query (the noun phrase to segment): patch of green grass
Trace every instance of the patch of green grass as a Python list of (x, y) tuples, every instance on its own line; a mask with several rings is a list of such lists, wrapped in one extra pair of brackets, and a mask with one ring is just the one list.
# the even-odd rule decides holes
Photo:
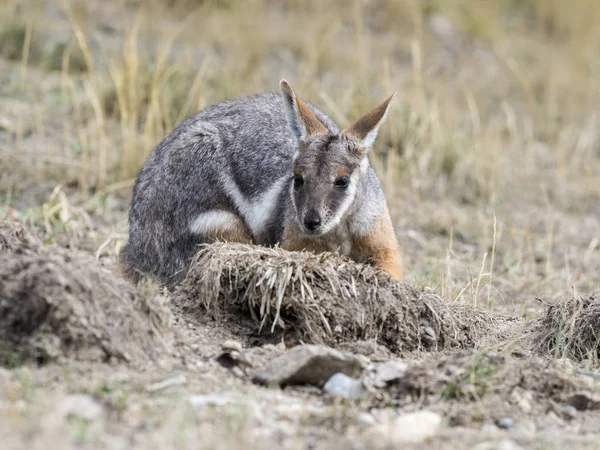
[[(0, 365), (8, 368), (13, 369), (21, 365), (21, 361), (18, 354), (11, 344), (7, 342), (0, 340)], [(1, 217), (1, 211), (0, 214)]]
[(28, 64), (50, 71), (57, 71), (66, 70), (71, 73), (80, 73), (87, 70), (87, 65), (83, 53), (73, 40), (65, 42), (58, 42), (50, 35), (43, 31), (37, 30), (28, 31), (26, 24), (16, 23), (0, 29), (0, 57), (20, 63), (26, 59)]
[(460, 368), (457, 374), (445, 387), (441, 395), (444, 400), (459, 398), (465, 398), (473, 400), (482, 398), (492, 386), (494, 375), (502, 368), (504, 361), (502, 357), (485, 353), (480, 353), (468, 365)]

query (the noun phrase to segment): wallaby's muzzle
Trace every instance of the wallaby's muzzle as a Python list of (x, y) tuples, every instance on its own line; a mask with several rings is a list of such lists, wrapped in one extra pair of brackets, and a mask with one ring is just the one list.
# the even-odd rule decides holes
[(317, 211), (311, 210), (307, 212), (304, 218), (304, 225), (308, 232), (317, 234), (321, 225), (321, 218)]

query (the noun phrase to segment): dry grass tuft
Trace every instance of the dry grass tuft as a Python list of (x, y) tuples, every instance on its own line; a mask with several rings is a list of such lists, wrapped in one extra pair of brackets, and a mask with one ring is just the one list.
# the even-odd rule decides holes
[(392, 281), (386, 274), (368, 265), (358, 264), (332, 253), (316, 254), (305, 252), (291, 252), (278, 248), (272, 249), (238, 244), (220, 243), (204, 247), (198, 254), (186, 278), (176, 290), (174, 301), (185, 313), (197, 316), (235, 316), (235, 323), (251, 318), (250, 328), (255, 332), (271, 333), (294, 342), (321, 343), (333, 346), (344, 341), (375, 339), (395, 353), (399, 354), (419, 349), (438, 349), (473, 347), (490, 328), (490, 317), (482, 311), (459, 304), (448, 304), (436, 295), (425, 293), (404, 284)]
[(547, 306), (537, 321), (533, 329), (534, 343), (538, 350), (543, 353), (552, 355), (559, 358), (566, 357), (579, 361), (587, 360), (597, 367), (600, 356), (600, 297), (597, 293), (587, 298), (575, 296), (567, 301)]

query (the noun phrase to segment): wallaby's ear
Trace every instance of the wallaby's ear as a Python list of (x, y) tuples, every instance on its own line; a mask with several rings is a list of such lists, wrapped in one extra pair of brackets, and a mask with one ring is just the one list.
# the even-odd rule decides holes
[(342, 133), (358, 138), (366, 149), (370, 149), (375, 141), (379, 128), (385, 120), (388, 114), (392, 99), (397, 95), (394, 93), (380, 105), (375, 108), (370, 112), (359, 119), (350, 126), (342, 131)]
[(319, 120), (310, 108), (301, 100), (296, 95), (293, 89), (286, 80), (281, 80), (280, 85), (282, 95), (289, 124), (294, 134), (299, 141), (305, 140), (308, 136), (318, 134), (323, 134), (327, 133), (327, 129)]

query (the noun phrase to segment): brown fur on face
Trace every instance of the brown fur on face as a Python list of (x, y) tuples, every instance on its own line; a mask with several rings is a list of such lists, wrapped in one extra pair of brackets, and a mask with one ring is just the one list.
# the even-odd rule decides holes
[(350, 172), (347, 169), (343, 168), (341, 169), (339, 169), (336, 174), (336, 178), (340, 178), (346, 176), (350, 176)]

